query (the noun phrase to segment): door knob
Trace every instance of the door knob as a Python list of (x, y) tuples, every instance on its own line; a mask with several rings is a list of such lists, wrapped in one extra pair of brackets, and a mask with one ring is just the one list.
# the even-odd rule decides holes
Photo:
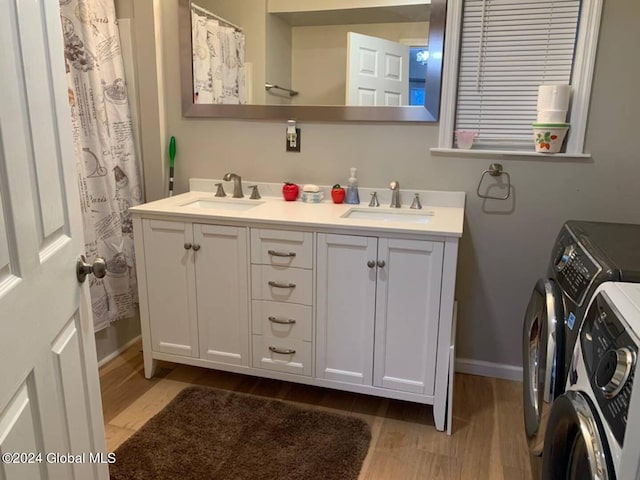
[(192, 248), (192, 244), (188, 242), (187, 242), (185, 243), (184, 244), (184, 249), (188, 250)]
[(375, 267), (376, 263), (374, 262), (376, 261), (370, 260), (367, 262), (367, 266), (370, 268), (371, 268)]
[(84, 283), (87, 275), (91, 273), (97, 278), (103, 278), (106, 273), (106, 263), (105, 258), (97, 257), (92, 265), (87, 263), (84, 255), (81, 255), (77, 262), (76, 267), (76, 274), (77, 278), (80, 283)]
[(194, 251), (196, 251), (200, 250), (201, 246), (198, 244), (194, 244), (192, 248), (193, 248)]
[(386, 264), (384, 260), (379, 260), (377, 263), (378, 267), (380, 268), (384, 268)]

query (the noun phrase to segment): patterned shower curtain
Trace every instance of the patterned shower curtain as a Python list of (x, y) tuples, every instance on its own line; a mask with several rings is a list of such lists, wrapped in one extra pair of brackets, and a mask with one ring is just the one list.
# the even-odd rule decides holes
[(132, 223), (128, 208), (143, 202), (142, 178), (139, 163), (135, 153), (133, 127), (128, 101), (114, 0), (60, 0), (61, 18), (64, 35), (66, 65), (78, 177), (84, 223), (86, 257), (91, 264), (98, 255), (107, 261), (107, 274), (102, 280), (89, 276), (95, 330), (100, 330), (116, 320), (132, 317), (136, 312), (137, 293)]
[(245, 37), (243, 33), (222, 25), (217, 21), (192, 11), (192, 33), (194, 80), (194, 103), (211, 104), (246, 104), (245, 76)]

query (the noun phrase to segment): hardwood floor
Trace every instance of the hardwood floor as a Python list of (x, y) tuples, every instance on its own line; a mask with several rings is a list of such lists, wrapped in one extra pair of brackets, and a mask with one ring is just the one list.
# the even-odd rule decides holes
[(151, 381), (144, 378), (140, 343), (136, 344), (101, 369), (100, 376), (108, 450), (113, 451), (148, 420), (157, 413), (185, 387), (196, 384), (280, 399), (308, 407), (358, 416), (371, 424), (372, 441), (360, 475), (363, 480), (384, 479), (435, 479), (504, 480), (533, 479), (522, 420), (521, 383), (457, 373), (455, 381), (453, 434), (449, 436), (435, 430), (430, 406), (235, 374), (200, 368), (160, 362), (156, 375)]

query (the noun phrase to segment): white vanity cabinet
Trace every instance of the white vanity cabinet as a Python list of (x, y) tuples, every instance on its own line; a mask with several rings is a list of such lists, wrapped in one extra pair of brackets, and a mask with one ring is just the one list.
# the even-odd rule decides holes
[[(194, 182), (202, 189), (132, 208), (144, 355), (145, 377), (152, 378), (157, 360), (161, 360), (433, 405), (435, 427), (442, 431), (451, 417), (453, 370), (455, 355), (455, 282), (459, 237), (463, 234), (464, 192), (421, 192), (425, 208), (420, 214), (408, 209), (373, 209), (328, 203), (308, 205), (301, 202), (285, 202), (275, 195), (256, 200), (213, 197), (215, 181)], [(280, 192), (281, 184), (261, 184), (261, 192)], [(385, 216), (349, 216), (352, 208)]]
[(423, 395), (434, 395), (437, 341), (444, 248), (443, 242), (332, 234), (318, 234), (318, 255), (316, 376), (329, 380), (378, 387)]
[[(248, 237), (247, 228), (150, 219), (143, 219), (142, 223), (143, 237), (143, 252), (138, 251), (138, 264), (140, 269), (140, 258), (144, 259), (144, 275), (140, 275), (141, 313), (147, 310), (149, 334), (152, 352), (178, 356), (204, 359), (217, 364), (240, 365), (249, 366), (249, 282)], [(153, 376), (154, 364), (150, 354), (145, 356), (145, 372), (147, 377)]]

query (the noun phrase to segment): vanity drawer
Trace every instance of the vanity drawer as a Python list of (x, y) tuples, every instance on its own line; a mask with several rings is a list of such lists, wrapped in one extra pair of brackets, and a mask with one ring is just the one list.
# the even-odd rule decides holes
[(312, 337), (312, 307), (290, 303), (255, 300), (252, 303), (252, 324), (253, 334), (269, 336), (280, 339), (296, 339), (306, 341), (311, 341)]
[(265, 300), (294, 303), (312, 306), (312, 283), (312, 271), (303, 269), (280, 267), (276, 267), (265, 265), (252, 265), (252, 299), (257, 300)]
[(311, 364), (311, 343), (298, 340), (282, 340), (267, 336), (257, 335), (253, 335), (253, 367), (258, 368), (288, 373), (310, 376), (312, 371)]
[(313, 248), (312, 233), (282, 230), (258, 229), (251, 229), (251, 263), (256, 264), (294, 267), (312, 269)]

